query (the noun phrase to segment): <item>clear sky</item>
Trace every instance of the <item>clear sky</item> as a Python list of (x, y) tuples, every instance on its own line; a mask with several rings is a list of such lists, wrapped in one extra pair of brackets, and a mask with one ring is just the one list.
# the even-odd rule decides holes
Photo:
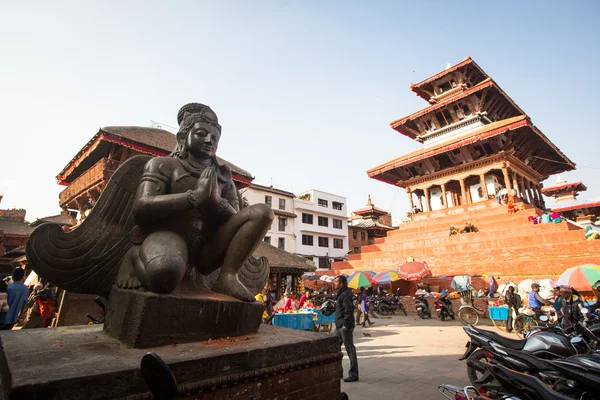
[[(428, 105), (409, 90), (410, 82), (418, 82), (470, 56), (500, 85), (558, 147), (582, 168), (562, 176), (570, 181), (583, 180), (589, 188), (579, 199), (600, 200), (598, 129), (599, 1), (438, 1), (221, 1), (70, 1), (46, 2), (2, 1), (0, 5), (0, 193), (5, 195), (0, 207), (26, 208), (28, 220), (59, 213), (56, 175), (102, 125), (150, 125), (152, 119), (175, 127), (177, 110), (188, 101), (209, 104), (217, 113), (224, 130), (218, 154), (254, 174), (256, 183), (296, 192), (313, 188), (348, 197), (349, 210), (363, 206), (371, 193), (375, 205), (392, 211), (396, 220), (409, 210), (404, 190), (367, 178), (366, 170), (421, 146), (391, 129), (389, 123)], [(557, 178), (551, 177), (545, 184), (554, 184)]]

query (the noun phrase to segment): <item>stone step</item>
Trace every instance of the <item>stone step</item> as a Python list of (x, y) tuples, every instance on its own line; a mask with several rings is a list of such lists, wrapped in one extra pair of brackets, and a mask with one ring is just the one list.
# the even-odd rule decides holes
[(531, 225), (520, 228), (501, 231), (496, 229), (488, 231), (482, 231), (475, 233), (450, 236), (444, 231), (430, 234), (407, 238), (387, 238), (381, 243), (370, 245), (362, 246), (360, 254), (350, 254), (348, 259), (359, 259), (361, 254), (375, 253), (381, 251), (396, 251), (407, 250), (415, 248), (432, 247), (440, 246), (448, 244), (463, 244), (474, 245), (480, 242), (503, 239), (524, 237), (525, 238), (535, 238), (541, 243), (561, 241), (561, 234), (566, 238), (577, 238), (584, 239), (585, 235), (584, 231), (580, 229), (576, 230), (570, 230), (566, 224), (561, 224)]
[[(586, 263), (597, 263), (600, 249), (600, 241), (589, 241), (577, 239), (566, 242), (561, 242), (546, 244), (530, 244), (499, 247), (494, 246), (484, 249), (471, 250), (471, 247), (450, 249), (438, 249), (407, 252), (382, 252), (375, 258), (333, 263), (332, 269), (346, 269), (384, 271), (393, 269), (402, 264), (410, 256), (428, 263), (434, 275), (446, 275), (460, 273), (489, 273), (494, 272), (492, 267), (496, 266), (502, 269), (501, 273), (528, 273), (560, 274), (566, 268)], [(512, 270), (508, 268), (509, 264), (529, 263), (537, 260), (543, 260), (545, 269), (540, 269), (536, 272), (526, 271), (521, 271), (521, 267)], [(564, 260), (576, 260), (571, 263), (566, 267)], [(542, 268), (539, 264), (534, 266), (538, 268)]]
[[(350, 261), (362, 261), (382, 259), (393, 259), (394, 261), (401, 262), (410, 256), (428, 263), (441, 262), (449, 258), (456, 260), (461, 260), (466, 258), (473, 259), (480, 259), (484, 260), (491, 254), (502, 254), (517, 249), (525, 254), (540, 250), (548, 251), (555, 248), (560, 252), (553, 255), (559, 256), (563, 253), (568, 254), (572, 253), (573, 246), (578, 249), (587, 249), (595, 245), (590, 242), (583, 241), (577, 236), (575, 237), (569, 237), (567, 241), (556, 240), (548, 243), (539, 243), (532, 238), (521, 238), (500, 240), (496, 242), (460, 244), (452, 244), (444, 246), (416, 248), (406, 250), (394, 251), (394, 250), (360, 254), (360, 258)], [(570, 247), (565, 249), (568, 244)]]
[(448, 230), (451, 224), (457, 227), (463, 227), (468, 220), (474, 225), (478, 227), (490, 223), (503, 221), (510, 222), (517, 222), (524, 221), (528, 223), (529, 216), (537, 215), (537, 211), (533, 210), (524, 210), (513, 214), (509, 214), (505, 212), (501, 214), (478, 214), (464, 215), (460, 218), (453, 220), (448, 220), (440, 221), (438, 220), (410, 222), (400, 225), (399, 229), (388, 232), (387, 237), (401, 236), (405, 234), (425, 232), (431, 231), (433, 229), (444, 229)]
[[(436, 211), (428, 213), (418, 214), (413, 217), (413, 221), (406, 223), (400, 225), (398, 231), (434, 224), (450, 225), (451, 224), (464, 224), (470, 217), (472, 221), (478, 218), (483, 218), (488, 216), (503, 215), (508, 215), (507, 206), (503, 205), (499, 205), (494, 201), (488, 201), (474, 204), (469, 206), (459, 207), (442, 211)], [(533, 207), (524, 205), (526, 209), (518, 211), (516, 214), (536, 215), (543, 212)], [(483, 209), (468, 211), (469, 208), (476, 208), (478, 207), (485, 207)], [(454, 214), (448, 215), (439, 215), (446, 212), (454, 212)]]
[[(561, 257), (543, 257), (532, 259), (520, 259), (486, 260), (467, 263), (440, 263), (433, 266), (430, 265), (433, 276), (438, 276), (447, 275), (451, 276), (458, 275), (492, 275), (496, 276), (511, 275), (524, 275), (557, 276), (563, 273), (566, 269), (580, 265), (589, 263), (598, 264), (598, 255), (580, 254)], [(361, 264), (346, 262), (337, 262), (332, 265), (332, 271), (328, 274), (351, 273), (358, 270), (371, 270), (375, 272), (381, 272), (393, 270), (402, 263), (394, 264), (379, 265), (367, 264)], [(600, 245), (595, 251), (600, 250)]]

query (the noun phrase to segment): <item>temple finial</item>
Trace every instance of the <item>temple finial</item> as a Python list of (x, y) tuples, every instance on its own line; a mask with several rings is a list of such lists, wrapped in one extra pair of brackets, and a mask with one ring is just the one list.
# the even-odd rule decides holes
[(370, 207), (372, 207), (375, 205), (372, 202), (370, 194), (368, 196), (368, 201), (366, 205)]

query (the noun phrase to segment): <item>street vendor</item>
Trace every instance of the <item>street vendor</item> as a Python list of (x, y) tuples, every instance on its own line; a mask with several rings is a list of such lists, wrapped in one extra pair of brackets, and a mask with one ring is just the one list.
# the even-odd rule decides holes
[(293, 295), (290, 289), (289, 288), (285, 290), (284, 297), (285, 300), (284, 305), (284, 312), (292, 311), (296, 309), (295, 301), (294, 300)]
[(307, 289), (304, 294), (301, 296), (299, 301), (298, 306), (299, 309), (303, 308), (305, 304), (310, 298), (310, 293)]

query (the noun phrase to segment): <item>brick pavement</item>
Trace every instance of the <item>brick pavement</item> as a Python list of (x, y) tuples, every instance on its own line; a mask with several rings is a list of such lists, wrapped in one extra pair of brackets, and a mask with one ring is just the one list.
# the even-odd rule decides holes
[[(355, 341), (357, 349), (360, 378), (359, 382), (349, 383), (342, 382), (342, 390), (348, 394), (351, 400), (424, 399), (444, 399), (437, 391), (438, 384), (446, 383), (461, 386), (469, 385), (465, 362), (457, 360), (464, 352), (467, 338), (459, 321), (440, 321), (435, 317), (429, 320), (421, 320), (411, 314), (409, 316), (395, 316), (391, 319), (376, 319), (376, 324), (369, 328), (357, 327), (355, 331)], [(344, 351), (343, 367), (346, 373), (349, 369), (349, 361)], [(363, 333), (369, 333), (370, 337), (364, 336)], [(485, 321), (479, 325), (486, 325)]]

